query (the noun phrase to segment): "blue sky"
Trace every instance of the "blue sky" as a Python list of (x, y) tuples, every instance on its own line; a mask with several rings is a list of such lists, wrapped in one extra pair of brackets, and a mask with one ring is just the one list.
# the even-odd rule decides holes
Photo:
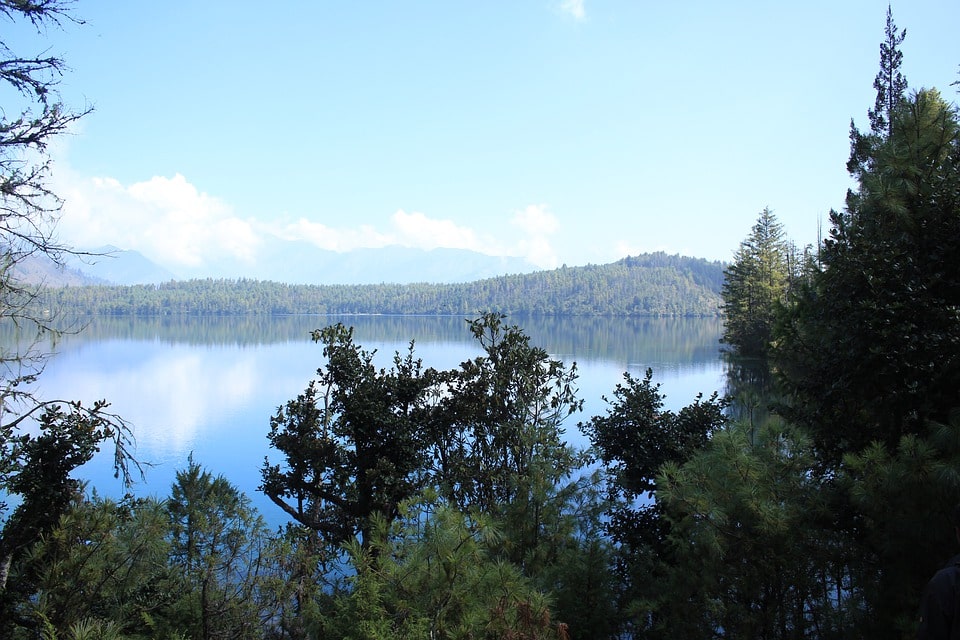
[[(529, 258), (543, 268), (609, 262), (630, 254), (659, 250), (728, 261), (764, 206), (772, 208), (797, 243), (813, 243), (830, 208), (841, 208), (850, 181), (845, 171), (850, 118), (865, 128), (888, 3), (875, 0), (735, 1), (553, 0), (259, 3), (230, 1), (110, 2), (77, 2), (76, 14), (86, 22), (23, 41), (64, 56), (72, 69), (60, 86), (66, 103), (96, 110), (55, 147), (54, 188), (67, 199), (59, 237), (79, 247), (109, 244), (140, 251), (169, 268), (201, 266), (230, 255), (256, 263), (258, 248), (268, 236), (307, 240), (334, 250), (394, 244), (427, 248), (446, 246)], [(938, 86), (948, 100), (957, 101), (960, 5), (956, 0), (915, 0), (892, 3), (895, 22), (907, 31), (903, 70), (912, 88)]]

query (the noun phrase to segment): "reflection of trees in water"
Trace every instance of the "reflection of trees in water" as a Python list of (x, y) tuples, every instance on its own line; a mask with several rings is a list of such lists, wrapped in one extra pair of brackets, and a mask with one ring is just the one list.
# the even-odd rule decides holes
[[(417, 344), (452, 343), (472, 345), (474, 341), (467, 327), (468, 316), (340, 316), (316, 315), (270, 316), (252, 315), (227, 317), (167, 316), (146, 317), (104, 316), (89, 319), (87, 326), (77, 334), (66, 336), (61, 346), (65, 348), (86, 342), (110, 340), (160, 341), (173, 344), (254, 346), (290, 342), (310, 342), (310, 331), (340, 322), (354, 327), (357, 343), (393, 342), (403, 345), (414, 339)], [(581, 360), (610, 360), (631, 363), (715, 363), (718, 358), (718, 343), (722, 330), (722, 320), (718, 318), (514, 317), (507, 318), (507, 323), (519, 325), (535, 345), (541, 346), (557, 357)], [(17, 338), (11, 327), (0, 327), (0, 338), (6, 345)]]
[(725, 378), (726, 382), (724, 393), (730, 398), (731, 402), (726, 411), (733, 420), (757, 426), (762, 424), (771, 416), (771, 407), (775, 401), (773, 376), (766, 358), (754, 358), (742, 357), (729, 352), (724, 352), (722, 357), (725, 365)]

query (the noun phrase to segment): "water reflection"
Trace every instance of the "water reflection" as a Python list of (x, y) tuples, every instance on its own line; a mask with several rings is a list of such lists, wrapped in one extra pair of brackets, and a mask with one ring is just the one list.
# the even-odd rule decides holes
[[(311, 330), (339, 322), (354, 327), (358, 338), (368, 341), (405, 344), (413, 338), (418, 343), (472, 343), (466, 324), (468, 317), (444, 316), (299, 315), (295, 316), (172, 317), (102, 317), (86, 320), (84, 330), (76, 336), (68, 336), (66, 342), (73, 344), (107, 340), (154, 341), (193, 345), (260, 346), (279, 343), (308, 341)], [(552, 353), (583, 359), (593, 358), (636, 363), (715, 362), (718, 352), (717, 345), (723, 322), (718, 318), (512, 317), (507, 322), (522, 327), (535, 343), (547, 347)]]
[[(309, 331), (339, 321), (355, 327), (355, 339), (367, 349), (376, 349), (384, 367), (396, 350), (404, 350), (412, 338), (418, 355), (429, 366), (448, 369), (480, 353), (462, 317), (323, 316), (292, 317), (96, 319), (80, 334), (63, 337), (41, 378), (40, 394), (47, 398), (78, 399), (88, 403), (103, 397), (112, 403), (111, 409), (134, 424), (138, 457), (157, 466), (148, 470), (147, 484), (138, 488), (139, 493), (167, 494), (176, 470), (183, 467), (189, 454), (216, 473), (221, 473), (252, 497), (269, 518), (275, 508), (256, 493), (263, 457), (269, 453), (266, 440), (269, 420), (278, 407), (302, 391), (321, 363), (321, 348), (310, 341)], [(571, 418), (566, 429), (572, 444), (586, 445), (575, 424), (607, 409), (601, 397), (610, 395), (626, 370), (638, 377), (650, 366), (666, 394), (668, 408), (678, 408), (691, 402), (698, 392), (711, 393), (723, 387), (723, 365), (719, 358), (718, 341), (722, 328), (718, 319), (541, 318), (509, 321), (522, 326), (534, 342), (565, 361), (578, 363), (580, 396), (586, 401), (584, 414)], [(102, 492), (113, 494), (123, 491), (111, 473), (109, 455), (100, 455), (84, 469), (84, 475)]]

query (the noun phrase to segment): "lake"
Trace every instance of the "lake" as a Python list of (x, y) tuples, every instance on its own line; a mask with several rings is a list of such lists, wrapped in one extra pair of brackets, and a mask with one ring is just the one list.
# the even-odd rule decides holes
[[(249, 496), (271, 524), (285, 521), (285, 515), (256, 490), (265, 455), (278, 462), (281, 457), (267, 446), (268, 422), (278, 407), (304, 390), (322, 363), (321, 347), (310, 340), (310, 331), (339, 321), (355, 328), (355, 341), (368, 350), (376, 349), (379, 364), (389, 366), (394, 351), (404, 351), (413, 339), (416, 353), (426, 365), (445, 370), (481, 353), (462, 317), (330, 316), (247, 317), (94, 318), (80, 334), (61, 337), (37, 387), (43, 398), (81, 400), (87, 404), (101, 398), (134, 426), (137, 458), (152, 465), (134, 490), (136, 494), (166, 496), (175, 475), (190, 455), (214, 474), (221, 474)], [(565, 423), (568, 440), (579, 447), (587, 444), (576, 424), (607, 410), (601, 396), (609, 396), (626, 371), (640, 378), (649, 366), (666, 397), (666, 407), (676, 410), (692, 402), (698, 393), (706, 395), (724, 388), (724, 370), (719, 351), (722, 322), (719, 318), (587, 318), (510, 318), (507, 323), (520, 325), (536, 344), (567, 364), (576, 363), (579, 374), (579, 397), (585, 400), (584, 412)], [(79, 471), (101, 495), (122, 496), (124, 489), (112, 474), (110, 451), (104, 451)]]

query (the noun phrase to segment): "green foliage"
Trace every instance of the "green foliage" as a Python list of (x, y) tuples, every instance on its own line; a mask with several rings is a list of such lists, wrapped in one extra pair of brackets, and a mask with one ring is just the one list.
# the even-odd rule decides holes
[(156, 500), (126, 500), (119, 502), (95, 497), (91, 500), (78, 499), (57, 525), (30, 553), (30, 562), (37, 576), (36, 598), (24, 620), (38, 619), (47, 634), (61, 633), (61, 637), (90, 637), (89, 633), (123, 632), (130, 635), (151, 634), (157, 630), (148, 622), (163, 612), (177, 597), (174, 576), (168, 565), (169, 544), (167, 540), (168, 520), (164, 506)]
[(278, 314), (393, 314), (466, 315), (484, 309), (512, 315), (619, 316), (717, 316), (723, 267), (722, 263), (657, 253), (627, 258), (611, 264), (564, 268), (527, 274), (508, 275), (467, 283), (444, 284), (308, 285), (285, 284), (244, 279), (233, 280), (213, 279), (172, 282), (156, 285), (67, 287), (49, 290), (39, 302), (58, 305), (79, 314), (140, 316), (183, 314), (206, 315)]
[(676, 637), (705, 637), (713, 629), (722, 629), (725, 636), (759, 638), (799, 638), (814, 634), (824, 637), (841, 634), (836, 610), (847, 604), (839, 584), (834, 584), (832, 556), (834, 538), (824, 535), (814, 524), (830, 513), (820, 482), (809, 472), (812, 462), (810, 445), (803, 436), (772, 421), (759, 430), (747, 425), (737, 425), (716, 433), (707, 446), (685, 463), (664, 465), (657, 494), (672, 525), (668, 539), (675, 556), (665, 578), (674, 597), (660, 600), (658, 626)]
[(591, 479), (575, 477), (586, 460), (564, 441), (562, 422), (583, 406), (576, 394), (576, 365), (566, 366), (532, 343), (518, 326), (507, 326), (502, 315), (490, 312), (467, 324), (483, 349), (483, 354), (441, 374), (443, 389), (432, 416), (431, 439), (434, 457), (434, 483), (441, 495), (459, 510), (493, 517), (504, 532), (497, 548), (500, 557), (511, 562), (536, 581), (555, 568), (561, 557), (573, 547), (580, 547), (575, 538), (581, 523), (573, 516), (574, 503)]
[(330, 561), (329, 550), (317, 544), (316, 533), (302, 526), (287, 526), (265, 541), (259, 557), (257, 568), (260, 572), (256, 597), (260, 611), (264, 637), (298, 639), (321, 637), (321, 630), (336, 610), (335, 599), (346, 590), (343, 564)]
[(858, 454), (849, 454), (845, 457), (844, 472), (840, 479), (858, 516), (857, 529), (860, 535), (858, 553), (851, 561), (857, 583), (862, 585), (865, 600), (873, 605), (857, 623), (867, 634), (878, 635), (893, 627), (903, 637), (912, 637), (915, 631), (916, 606), (923, 585), (943, 564), (957, 543), (952, 526), (952, 512), (960, 497), (960, 413), (955, 411), (945, 423), (930, 423), (924, 433), (904, 435), (894, 450), (876, 442)]
[(643, 379), (635, 378), (627, 372), (623, 376), (624, 382), (615, 387), (612, 399), (604, 397), (609, 406), (605, 415), (595, 416), (581, 427), (589, 438), (596, 455), (603, 462), (613, 484), (630, 500), (647, 495), (656, 489), (655, 479), (661, 467), (668, 462), (682, 462), (703, 446), (713, 432), (725, 424), (722, 411), (726, 404), (715, 394), (705, 401), (699, 396), (689, 405), (677, 413), (664, 409), (665, 396), (660, 392), (660, 384), (653, 384), (653, 370), (648, 368)]
[(538, 589), (550, 595), (555, 619), (566, 624), (572, 637), (614, 638), (620, 630), (621, 618), (617, 605), (621, 588), (615, 568), (617, 557), (616, 543), (606, 534), (604, 520), (610, 506), (602, 493), (599, 471), (577, 483), (574, 491), (569, 491), (562, 508), (553, 519), (557, 524), (550, 527), (541, 544), (547, 551), (549, 562), (540, 562), (534, 565), (526, 564), (525, 568), (534, 567), (536, 571), (526, 571)]
[(530, 340), (518, 326), (506, 326), (502, 314), (488, 313), (468, 323), (470, 330), (482, 347), (484, 354), (441, 376), (444, 390), (434, 413), (432, 440), (434, 444), (435, 474), (443, 495), (459, 508), (491, 513), (500, 506), (526, 502), (533, 489), (528, 483), (538, 480), (551, 484), (559, 483), (580, 465), (576, 454), (563, 440), (562, 421), (581, 408), (583, 402), (576, 397), (576, 364), (568, 368), (561, 361), (551, 358), (545, 350), (530, 344)]
[(267, 535), (265, 522), (250, 505), (250, 500), (221, 476), (214, 477), (194, 462), (191, 455), (186, 469), (179, 471), (166, 505), (170, 520), (170, 567), (181, 579), (176, 599), (171, 608), (172, 627), (192, 637), (207, 640), (222, 638), (240, 639), (258, 637), (262, 628), (257, 598), (261, 585), (260, 568)]
[(347, 546), (356, 571), (350, 595), (344, 598), (338, 619), (333, 623), (332, 636), (362, 640), (501, 638), (561, 638), (559, 627), (551, 623), (548, 603), (514, 565), (497, 558), (494, 550), (502, 536), (488, 518), (481, 516), (468, 517), (448, 506), (429, 500), (407, 506), (402, 520), (390, 524), (379, 518), (371, 542), (366, 548), (355, 542)]
[(765, 208), (761, 213), (748, 238), (741, 243), (733, 262), (724, 272), (724, 281), (721, 293), (725, 318), (725, 329), (723, 341), (731, 346), (739, 357), (766, 358), (773, 335), (773, 329), (779, 306), (784, 302), (798, 266), (795, 248), (785, 239), (782, 225), (770, 209)]
[(82, 620), (72, 624), (64, 633), (59, 633), (48, 621), (44, 621), (44, 625), (40, 637), (44, 640), (122, 640), (127, 637), (122, 634), (119, 626), (112, 622), (105, 623), (98, 620)]
[[(259, 515), (249, 504), (249, 500), (222, 477), (213, 477), (191, 460), (187, 468), (179, 472), (169, 500), (80, 498), (41, 542), (34, 546), (26, 562), (35, 577), (35, 596), (16, 611), (20, 622), (5, 637), (34, 637), (41, 632), (51, 637), (88, 637), (89, 633), (115, 633), (124, 638), (262, 638), (268, 630), (284, 630), (286, 637), (301, 637), (291, 632), (302, 622), (316, 623), (316, 610), (321, 604), (314, 574), (317, 564), (291, 536), (269, 536)], [(309, 565), (310, 587), (304, 589), (297, 572), (305, 560)]]
[(418, 426), (425, 410), (426, 392), (434, 380), (434, 371), (423, 369), (421, 361), (414, 358), (412, 342), (406, 355), (395, 354), (392, 369), (377, 369), (373, 362), (374, 355), (354, 343), (352, 330), (338, 324), (314, 332), (313, 340), (322, 344), (326, 365), (317, 371), (319, 377), (302, 394), (279, 409), (271, 421), (269, 441), (285, 458), (283, 466), (264, 463), (262, 491), (299, 523), (318, 533), (333, 548), (358, 534), (366, 541), (374, 514), (390, 519), (398, 517), (399, 503), (418, 492), (425, 463), (425, 442)]
[(776, 362), (789, 405), (786, 415), (811, 429), (827, 464), (838, 464), (843, 453), (860, 451), (875, 439), (894, 449), (903, 434), (922, 434), (928, 419), (943, 421), (957, 403), (955, 391), (960, 383), (960, 263), (951, 258), (960, 252), (960, 142), (956, 109), (943, 102), (935, 91), (922, 91), (902, 102), (893, 114), (893, 135), (872, 147), (869, 169), (860, 176), (860, 189), (850, 194), (845, 213), (831, 212), (831, 231), (819, 254), (823, 268), (813, 275), (811, 285), (799, 291), (777, 334)]
[[(551, 358), (516, 326), (507, 326), (502, 315), (490, 312), (467, 324), (484, 353), (448, 371), (425, 370), (413, 356), (413, 345), (405, 358), (396, 353), (392, 369), (375, 369), (372, 354), (353, 342), (352, 331), (338, 323), (313, 334), (325, 347), (326, 365), (304, 394), (280, 409), (272, 424), (270, 442), (287, 456), (285, 466), (264, 466), (264, 490), (276, 501), (280, 500), (296, 520), (325, 539), (327, 559), (337, 555), (338, 544), (357, 545), (348, 562), (366, 564), (375, 575), (397, 550), (370, 545), (400, 525), (402, 503), (424, 486), (436, 494), (440, 522), (455, 513), (466, 522), (490, 522), (501, 534), (484, 542), (484, 554), (544, 591), (557, 594), (568, 608), (561, 619), (578, 623), (588, 632), (612, 628), (606, 596), (612, 592), (609, 545), (591, 538), (599, 533), (602, 504), (593, 488), (597, 478), (575, 476), (585, 459), (563, 441), (562, 421), (583, 405), (576, 395), (576, 369)], [(350, 597), (357, 616), (374, 616), (362, 632), (371, 637), (384, 633), (417, 635), (423, 629), (420, 620), (403, 615), (403, 623), (386, 622), (377, 608), (383, 586), (378, 582), (362, 582)], [(509, 605), (487, 623), (511, 628), (516, 612)], [(602, 563), (588, 571), (573, 571), (571, 562), (582, 553)], [(421, 539), (405, 542), (389, 539), (390, 544), (423, 544)], [(313, 617), (323, 627), (323, 615)]]
[(957, 544), (951, 538), (946, 506), (960, 501), (960, 486), (956, 484), (955, 417), (960, 370), (960, 266), (955, 258), (960, 248), (960, 127), (956, 107), (945, 102), (936, 90), (921, 90), (906, 97), (898, 47), (905, 33), (897, 32), (888, 11), (886, 41), (881, 48), (881, 71), (877, 78), (877, 104), (870, 114), (871, 132), (865, 135), (852, 128), (849, 168), (858, 188), (849, 192), (844, 212), (830, 212), (831, 232), (820, 248), (817, 268), (792, 299), (778, 326), (773, 357), (784, 402), (777, 410), (809, 433), (816, 457), (814, 468), (835, 480), (823, 492), (831, 498), (833, 518), (824, 528), (825, 534), (838, 538), (837, 594), (846, 594), (855, 602), (846, 608), (844, 620), (867, 637), (911, 637), (921, 587)]
[(659, 625), (661, 602), (677, 598), (677, 592), (664, 591), (662, 580), (666, 579), (671, 551), (667, 543), (670, 526), (660, 502), (654, 498), (660, 471), (667, 463), (682, 464), (707, 444), (711, 435), (726, 423), (723, 412), (726, 403), (715, 396), (705, 400), (698, 396), (694, 403), (676, 412), (664, 409), (665, 396), (660, 392), (660, 385), (652, 383), (652, 371), (648, 369), (642, 380), (624, 373), (624, 382), (614, 389), (613, 398), (604, 398), (610, 406), (604, 415), (594, 417), (580, 427), (590, 439), (593, 453), (603, 465), (609, 496), (606, 529), (618, 545), (619, 587), (616, 622), (630, 628), (653, 632)]
[(870, 113), (872, 132), (865, 136), (853, 129), (849, 168), (859, 187), (848, 194), (845, 211), (831, 213), (831, 231), (819, 254), (821, 267), (797, 296), (778, 330), (776, 361), (788, 397), (786, 415), (813, 430), (826, 464), (837, 465), (845, 452), (859, 452), (875, 440), (894, 450), (904, 434), (922, 434), (927, 420), (944, 421), (956, 403), (955, 390), (960, 382), (960, 328), (957, 311), (960, 300), (960, 268), (953, 258), (960, 249), (960, 135), (956, 108), (943, 101), (936, 90), (923, 90), (904, 97), (906, 83), (899, 71), (903, 32), (898, 33), (888, 11), (885, 43), (881, 46), (881, 71), (877, 78), (877, 105)]
[[(6, 515), (7, 503), (0, 503), (0, 604), (0, 616), (13, 620), (20, 618), (17, 612), (37, 589), (35, 569), (28, 560), (33, 546), (52, 530), (80, 492), (80, 482), (72, 477), (74, 470), (91, 459), (104, 441), (114, 441), (117, 471), (128, 480), (131, 457), (128, 452), (130, 434), (126, 425), (116, 416), (106, 411), (107, 404), (101, 401), (88, 408), (76, 403), (43, 402), (32, 409), (40, 415), (33, 423), (33, 412), (27, 412), (0, 428), (0, 495), (18, 500), (16, 506)], [(22, 428), (25, 423), (34, 427), (33, 433)]]

